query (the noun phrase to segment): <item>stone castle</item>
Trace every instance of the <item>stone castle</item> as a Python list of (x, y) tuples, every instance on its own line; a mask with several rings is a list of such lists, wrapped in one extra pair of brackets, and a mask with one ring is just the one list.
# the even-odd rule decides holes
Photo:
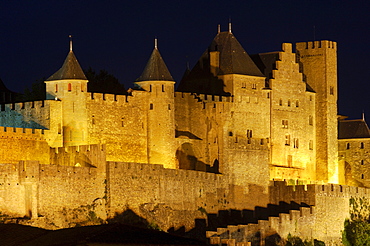
[[(88, 81), (71, 48), (61, 68), (46, 80), (46, 101), (9, 102), (0, 105), (0, 210), (2, 214), (30, 218), (27, 223), (52, 229), (97, 223), (122, 218), (129, 211), (164, 230), (177, 232), (181, 227), (188, 231), (199, 227), (197, 220), (206, 220), (207, 235), (212, 243), (249, 242), (259, 233), (261, 242), (275, 233), (284, 238), (290, 233), (307, 239), (317, 238), (333, 245), (340, 243), (344, 220), (350, 217), (350, 198), (370, 198), (369, 168), (370, 132), (364, 120), (347, 120), (337, 115), (337, 43), (330, 40), (296, 43), (294, 53), (292, 44), (284, 43), (281, 51), (248, 55), (231, 31), (230, 26), (228, 31), (218, 33), (192, 70), (187, 70), (175, 92), (175, 83), (156, 45), (143, 72), (126, 95), (94, 93), (88, 91)], [(212, 229), (210, 217), (222, 216), (222, 211), (237, 212), (239, 220), (224, 228)], [(257, 208), (269, 209), (274, 204), (274, 214), (259, 213)]]

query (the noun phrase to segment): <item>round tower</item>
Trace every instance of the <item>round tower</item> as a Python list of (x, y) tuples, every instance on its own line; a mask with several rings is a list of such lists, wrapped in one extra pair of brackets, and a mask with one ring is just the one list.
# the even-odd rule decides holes
[(175, 134), (174, 111), (174, 85), (175, 83), (169, 71), (160, 54), (155, 41), (155, 47), (141, 76), (135, 82), (141, 89), (147, 92), (147, 96), (146, 104), (143, 108), (147, 114), (147, 145), (148, 163), (153, 164), (163, 164), (165, 168), (176, 168), (175, 154), (176, 150), (175, 145)]
[(63, 146), (73, 146), (87, 144), (87, 120), (86, 101), (87, 85), (88, 81), (75, 56), (72, 49), (72, 42), (70, 42), (70, 50), (61, 68), (46, 80), (46, 98), (49, 100), (56, 100), (61, 102), (60, 112), (54, 121), (58, 121), (57, 126), (58, 134), (63, 134)]

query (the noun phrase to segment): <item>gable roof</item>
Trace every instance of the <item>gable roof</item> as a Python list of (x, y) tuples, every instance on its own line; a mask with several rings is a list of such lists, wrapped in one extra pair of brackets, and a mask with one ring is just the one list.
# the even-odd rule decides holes
[(143, 71), (141, 75), (136, 81), (136, 82), (145, 81), (151, 81), (155, 80), (160, 81), (174, 81), (174, 80), (169, 71), (163, 59), (160, 54), (159, 50), (155, 47)]
[(364, 119), (358, 119), (354, 120), (342, 120), (338, 122), (338, 139), (343, 139), (362, 138), (370, 138), (370, 131), (368, 126)]
[(70, 50), (61, 68), (55, 73), (46, 80), (46, 81), (59, 80), (72, 79), (76, 79), (87, 80), (86, 76), (85, 75), (72, 50)]

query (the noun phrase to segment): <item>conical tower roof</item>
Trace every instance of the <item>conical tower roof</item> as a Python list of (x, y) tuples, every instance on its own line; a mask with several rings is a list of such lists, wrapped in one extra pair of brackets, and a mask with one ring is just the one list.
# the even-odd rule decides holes
[(136, 80), (136, 82), (145, 81), (151, 81), (155, 80), (162, 81), (174, 81), (174, 80), (169, 71), (164, 61), (163, 60), (157, 47), (155, 47), (145, 67), (143, 72), (140, 77)]
[(55, 73), (46, 80), (46, 81), (59, 80), (72, 79), (76, 79), (87, 80), (87, 79), (72, 50), (70, 50), (61, 68)]

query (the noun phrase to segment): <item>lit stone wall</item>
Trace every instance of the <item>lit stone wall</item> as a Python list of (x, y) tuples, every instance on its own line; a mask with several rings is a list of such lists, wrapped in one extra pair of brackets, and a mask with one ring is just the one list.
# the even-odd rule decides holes
[[(243, 186), (244, 183), (254, 184), (261, 187), (264, 191), (268, 184), (268, 161), (269, 157), (268, 152), (268, 133), (265, 129), (269, 122), (268, 111), (268, 100), (260, 100), (262, 110), (257, 110), (257, 103), (237, 102), (232, 102), (233, 98), (208, 95), (199, 95), (187, 93), (176, 93), (175, 101), (176, 109), (175, 113), (178, 149), (177, 154), (178, 161), (181, 169), (206, 170), (216, 171), (228, 176), (232, 180), (233, 184)], [(256, 137), (253, 133), (249, 138), (247, 135), (248, 130), (256, 133)], [(260, 87), (256, 93), (262, 94)], [(254, 114), (248, 111), (256, 112)], [(248, 187), (243, 188), (248, 190)]]
[(296, 61), (296, 56), (292, 51), (292, 45), (285, 43), (283, 46), (283, 52), (278, 52), (279, 59), (276, 63), (276, 68), (272, 72), (272, 78), (269, 82), (271, 89), (271, 167), (270, 179), (292, 179), (315, 180), (316, 176), (316, 152), (314, 145), (316, 138), (315, 115), (315, 93), (307, 92), (306, 85), (303, 81), (302, 75), (299, 71), (299, 65)]
[(279, 201), (289, 203), (294, 202), (299, 204), (303, 203), (309, 205), (315, 206), (315, 225), (313, 233), (313, 237), (324, 241), (328, 243), (331, 242), (340, 242), (345, 219), (350, 218), (350, 209), (349, 202), (350, 198), (361, 198), (370, 199), (370, 189), (331, 184), (323, 185), (308, 185), (286, 186), (284, 182), (274, 182), (270, 189), (270, 204), (278, 204)]
[(15, 164), (19, 162), (19, 160), (35, 160), (45, 164), (49, 162), (50, 157), (49, 152), (49, 146), (47, 140), (44, 138), (48, 137), (48, 130), (33, 129), (25, 128), (0, 127), (0, 163), (13, 163)]
[(339, 182), (338, 169), (337, 116), (337, 100), (338, 96), (337, 87), (337, 46), (336, 42), (328, 41), (317, 41), (313, 42), (304, 42), (296, 44), (297, 54), (297, 58), (301, 66), (301, 70), (304, 75), (305, 81), (316, 91), (316, 145), (317, 161), (316, 165), (317, 179), (335, 183)]
[(107, 144), (107, 161), (122, 161), (144, 163), (148, 163), (147, 144), (147, 114), (145, 106), (148, 106), (146, 98), (142, 95), (144, 92), (137, 91), (134, 96), (115, 95), (111, 94), (91, 93), (88, 94), (87, 105), (88, 118), (86, 119), (88, 128), (88, 138), (87, 140), (89, 144)]
[(338, 140), (339, 161), (340, 167), (340, 171), (346, 179), (342, 182), (348, 185), (370, 187), (370, 164), (369, 160), (370, 154), (370, 138), (362, 138), (360, 139), (342, 139)]

